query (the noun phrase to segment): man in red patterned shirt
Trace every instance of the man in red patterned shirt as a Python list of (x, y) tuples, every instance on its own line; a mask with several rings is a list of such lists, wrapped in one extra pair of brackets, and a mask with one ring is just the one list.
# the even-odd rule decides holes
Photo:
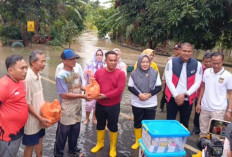
[(13, 55), (9, 57), (8, 56), (5, 62), (7, 71), (7, 75), (3, 76), (0, 80), (0, 157), (12, 157), (16, 156), (20, 145), (23, 134), (24, 126), (27, 120), (28, 116), (28, 108), (25, 96), (26, 94), (23, 80), (25, 79), (27, 71), (27, 65), (22, 56), (17, 55)]

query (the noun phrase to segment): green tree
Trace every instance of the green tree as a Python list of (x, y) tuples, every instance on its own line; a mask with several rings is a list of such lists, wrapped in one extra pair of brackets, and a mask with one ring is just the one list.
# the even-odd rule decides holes
[(69, 49), (71, 46), (72, 40), (74, 36), (76, 36), (80, 34), (80, 31), (79, 31), (77, 26), (75, 25), (73, 21), (68, 21), (67, 20), (66, 25), (65, 24), (62, 28), (62, 33), (63, 33), (65, 38), (64, 39), (65, 41), (69, 43)]
[[(122, 36), (127, 36), (126, 39), (130, 39), (134, 43), (138, 43), (153, 48), (158, 44), (170, 39), (174, 41), (186, 42), (187, 41), (193, 43), (196, 48), (211, 49), (219, 42), (227, 48), (231, 47), (230, 40), (231, 42), (231, 21), (232, 9), (230, 0), (157, 0), (116, 0), (117, 8), (122, 20), (126, 19), (125, 23), (114, 30), (116, 33), (123, 32)], [(114, 19), (115, 23), (120, 23)]]
[[(19, 0), (21, 1), (15, 0), (5, 0), (0, 2), (0, 16), (1, 14), (5, 25), (15, 25), (20, 27), (22, 32), (23, 39), (26, 40), (28, 36), (26, 32), (26, 21), (31, 20), (35, 21), (36, 25), (36, 32), (45, 36), (52, 34), (53, 36), (53, 40), (58, 40), (63, 41), (58, 38), (66, 34), (62, 34), (62, 30), (63, 26), (65, 26), (70, 23), (74, 24), (79, 31), (73, 31), (74, 35), (78, 35), (80, 33), (76, 33), (84, 29), (84, 9), (85, 1), (79, 0), (55, 0), (51, 1), (43, 0)], [(67, 36), (63, 38), (68, 38)], [(67, 40), (62, 40), (65, 41)]]
[(98, 15), (94, 17), (94, 23), (98, 29), (98, 36), (101, 38), (105, 36), (111, 29), (111, 24), (107, 23), (109, 22), (107, 18), (108, 18), (113, 14), (114, 10), (113, 8), (103, 9), (105, 8), (99, 7), (97, 10), (96, 15)]

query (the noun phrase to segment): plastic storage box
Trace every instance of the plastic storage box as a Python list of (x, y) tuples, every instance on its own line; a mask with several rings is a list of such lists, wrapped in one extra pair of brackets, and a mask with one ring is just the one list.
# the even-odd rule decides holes
[(143, 128), (142, 131), (142, 142), (146, 149), (149, 153), (183, 153), (185, 144), (188, 136), (190, 136), (190, 132), (176, 120), (143, 120), (142, 123)]
[(139, 149), (139, 157), (182, 157), (186, 155), (186, 154), (185, 150), (184, 150), (180, 152), (176, 152), (162, 153), (151, 153), (147, 150), (142, 141), (142, 139), (139, 139), (140, 148)]

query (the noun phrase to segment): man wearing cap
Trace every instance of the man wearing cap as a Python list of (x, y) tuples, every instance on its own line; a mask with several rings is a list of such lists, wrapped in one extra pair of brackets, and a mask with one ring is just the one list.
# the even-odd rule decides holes
[[(162, 85), (164, 86), (163, 95), (160, 102), (160, 110), (159, 108), (158, 112), (163, 112), (164, 110), (164, 106), (166, 102), (165, 95), (166, 82), (165, 79), (165, 73), (163, 73), (162, 78)], [(180, 44), (176, 44), (174, 47), (173, 51), (174, 55), (169, 57), (168, 56), (168, 61), (173, 58), (176, 57), (178, 57), (180, 52), (181, 45)]]
[(201, 83), (202, 77), (202, 68), (201, 63), (196, 60), (197, 59), (192, 58), (193, 46), (189, 43), (183, 43), (181, 46), (180, 56), (169, 60), (166, 66), (165, 71), (166, 87), (165, 92), (167, 103), (167, 118), (168, 120), (172, 120), (176, 119), (176, 116), (179, 111), (180, 115), (180, 121), (187, 129), (192, 109), (192, 105), (194, 100), (196, 96), (196, 91), (199, 87)]
[(65, 49), (61, 54), (62, 61), (64, 65), (64, 68), (60, 70), (56, 77), (56, 87), (59, 98), (61, 105), (61, 118), (57, 128), (56, 142), (54, 148), (54, 157), (62, 157), (64, 153), (63, 153), (66, 141), (68, 136), (68, 153), (77, 156), (80, 150), (77, 147), (77, 140), (79, 136), (80, 129), (81, 115), (81, 97), (89, 101), (89, 97), (81, 92), (81, 89), (84, 85), (81, 79), (80, 74), (80, 69), (75, 68), (77, 55), (70, 49)]
[[(197, 104), (196, 111), (196, 112), (201, 114), (199, 119), (200, 123), (200, 136), (204, 137), (207, 136), (209, 123), (211, 118), (217, 118), (215, 119), (225, 120), (223, 119), (230, 121), (232, 109), (232, 75), (228, 71), (224, 69), (223, 64), (224, 58), (224, 54), (220, 52), (217, 52), (213, 53), (211, 58), (212, 68), (206, 69), (203, 76), (203, 82)], [(227, 100), (227, 92), (229, 95), (229, 103)]]

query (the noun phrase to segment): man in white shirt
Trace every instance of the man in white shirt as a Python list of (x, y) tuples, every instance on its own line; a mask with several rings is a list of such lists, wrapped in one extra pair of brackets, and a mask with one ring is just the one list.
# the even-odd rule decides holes
[[(201, 131), (200, 136), (205, 137), (203, 136), (207, 136), (207, 132), (210, 119), (213, 118), (221, 119), (230, 120), (231, 116), (232, 108), (232, 75), (228, 71), (224, 69), (223, 64), (224, 58), (224, 54), (220, 52), (216, 52), (212, 54), (211, 63), (212, 61), (212, 68), (206, 69), (204, 73), (203, 79), (203, 83), (199, 97), (198, 102), (196, 109), (196, 112), (200, 113), (200, 129)], [(227, 97), (227, 92), (229, 95), (229, 102), (228, 104)]]
[(180, 115), (180, 121), (187, 129), (192, 109), (192, 105), (194, 100), (196, 96), (196, 91), (199, 87), (201, 83), (202, 77), (202, 67), (200, 62), (193, 58), (191, 58), (193, 50), (192, 44), (188, 43), (184, 43), (181, 45), (181, 49), (180, 56), (176, 57), (168, 61), (168, 62), (165, 69), (166, 86), (165, 93), (167, 101), (167, 119), (170, 120), (176, 119), (176, 116), (179, 111)]
[(32, 157), (33, 151), (34, 149), (37, 157), (42, 157), (43, 143), (43, 138), (45, 134), (45, 129), (49, 120), (41, 116), (40, 109), (44, 103), (43, 86), (42, 88), (41, 77), (39, 73), (39, 72), (43, 70), (45, 66), (46, 62), (46, 58), (44, 53), (40, 50), (35, 50), (30, 53), (29, 58), (30, 67), (28, 70), (27, 75), (25, 80), (26, 92), (26, 99), (27, 101), (29, 114), (27, 122), (24, 128), (24, 135), (22, 140), (22, 144), (26, 146), (24, 152), (24, 157)]

